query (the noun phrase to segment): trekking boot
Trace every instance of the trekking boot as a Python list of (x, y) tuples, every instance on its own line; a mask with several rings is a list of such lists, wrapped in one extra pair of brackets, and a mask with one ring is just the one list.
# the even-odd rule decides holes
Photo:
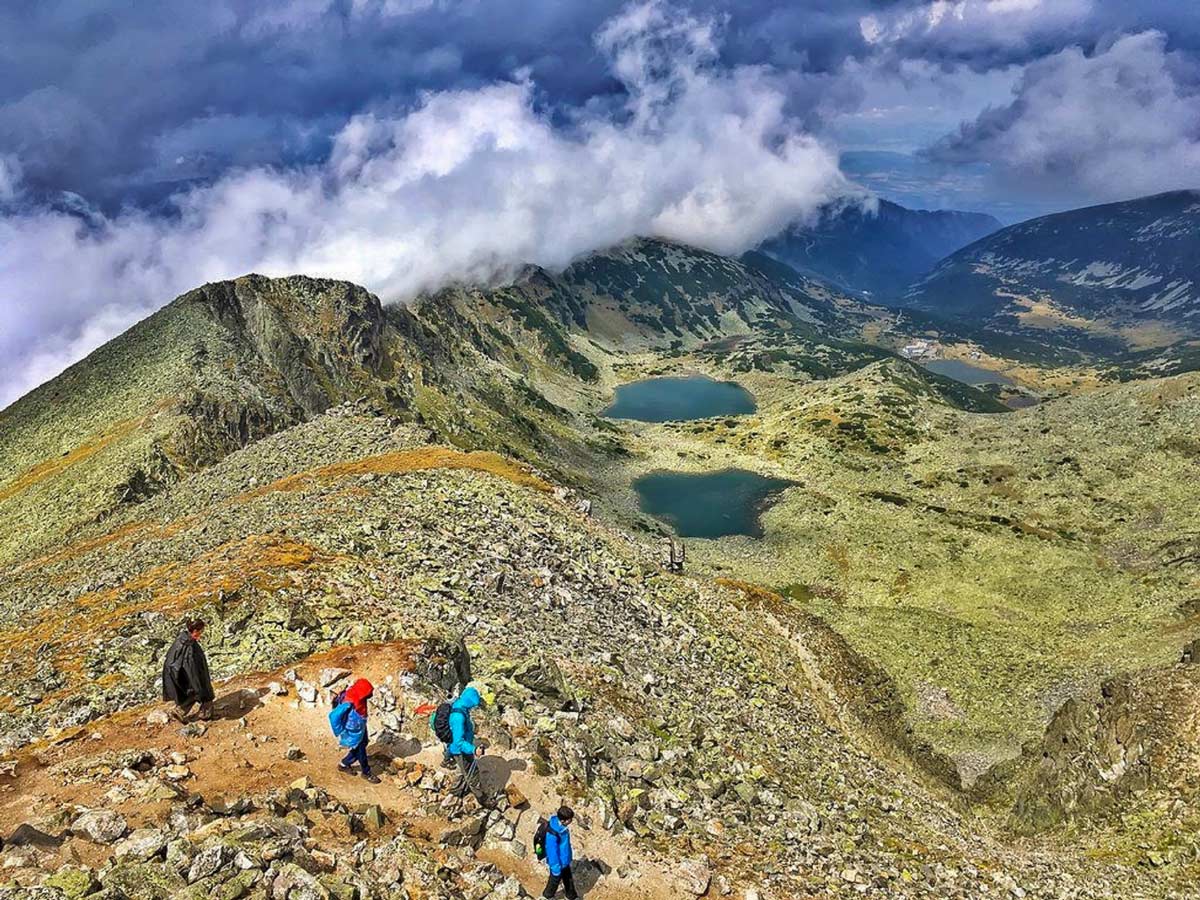
[(339, 763), (337, 767), (339, 772), (347, 774), (354, 774), (354, 769), (352, 765), (348, 765), (343, 763)]
[(365, 780), (372, 784), (380, 784), (381, 780), (378, 776), (371, 772), (363, 772), (362, 776)]

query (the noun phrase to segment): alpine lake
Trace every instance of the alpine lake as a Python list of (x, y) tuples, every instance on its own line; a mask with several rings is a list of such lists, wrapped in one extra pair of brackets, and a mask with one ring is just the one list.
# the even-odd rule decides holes
[[(641, 511), (669, 525), (681, 537), (716, 538), (734, 535), (762, 537), (760, 516), (773, 497), (792, 483), (784, 479), (768, 477), (746, 469), (730, 468), (704, 473), (655, 470), (633, 481)], [(753, 396), (736, 382), (718, 381), (699, 375), (645, 379), (617, 387), (614, 401), (602, 414), (611, 418), (656, 423), (750, 414), (757, 410)]]

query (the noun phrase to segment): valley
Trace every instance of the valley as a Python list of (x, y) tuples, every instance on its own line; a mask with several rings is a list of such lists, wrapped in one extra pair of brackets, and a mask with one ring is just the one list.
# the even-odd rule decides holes
[[(1178, 663), (1199, 636), (1196, 467), (1200, 374), (1129, 381), (1059, 360), (1048, 371), (989, 343), (981, 363), (1036, 393), (1041, 403), (1013, 411), (1006, 396), (936, 374), (893, 351), (919, 336), (937, 337), (952, 357), (988, 338), (853, 299), (806, 275), (662, 242), (632, 242), (585, 258), (559, 274), (529, 269), (508, 285), (451, 289), (391, 308), (344, 282), (256, 276), (199, 287), (0, 414), (0, 743), (12, 764), (0, 774), (0, 802), (15, 816), (26, 804), (28, 779), (68, 779), (50, 751), (152, 701), (159, 657), (184, 613), (200, 612), (211, 622), (213, 671), (224, 679), (279, 671), (318, 652), (373, 643), (436, 641), (468, 662), (494, 698), (485, 727), (549, 780), (538, 788), (586, 807), (590, 827), (651, 858), (671, 891), (692, 883), (696, 864), (709, 875), (698, 895), (1184, 897), (1200, 866), (1195, 701), (1200, 667)], [(702, 385), (692, 418), (658, 421), (609, 416), (620, 386), (655, 380), (657, 420), (675, 385)], [(643, 479), (667, 477), (667, 499), (706, 514), (698, 525), (648, 501)], [(285, 813), (261, 792), (285, 787), (283, 770), (246, 785), (247, 803)], [(508, 831), (492, 814), (474, 813), (467, 849)], [(454, 879), (500, 879), (464, 848)], [(414, 678), (404, 704), (451, 689), (427, 673)], [(682, 575), (663, 569), (663, 541), (684, 533)], [(40, 876), (38, 855), (13, 857), (12, 877), (33, 885)], [(423, 734), (416, 723), (398, 718), (385, 731), (407, 746)], [(425, 847), (414, 822), (396, 837), (404, 846)], [(687, 480), (733, 479), (710, 495)], [(599, 888), (619, 897), (627, 872)], [(526, 664), (561, 674), (529, 679)]]

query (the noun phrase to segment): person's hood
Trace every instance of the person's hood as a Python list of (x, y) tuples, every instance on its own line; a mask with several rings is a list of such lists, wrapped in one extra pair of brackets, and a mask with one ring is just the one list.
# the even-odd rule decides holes
[(357, 713), (365, 716), (367, 712), (366, 702), (373, 694), (373, 686), (367, 679), (359, 679), (350, 686), (344, 697), (344, 701), (351, 703)]
[(481, 701), (480, 695), (477, 689), (473, 687), (467, 687), (453, 704), (452, 707), (460, 710), (468, 710), (473, 709), (479, 706)]
[(566, 834), (568, 830), (568, 826), (562, 824), (556, 814), (549, 819), (548, 827), (558, 835)]

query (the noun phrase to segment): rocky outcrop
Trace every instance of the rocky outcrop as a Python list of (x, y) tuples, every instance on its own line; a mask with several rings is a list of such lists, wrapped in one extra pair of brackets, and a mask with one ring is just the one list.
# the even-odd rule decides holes
[(370, 379), (386, 379), (390, 372), (384, 341), (384, 316), (379, 299), (355, 284), (296, 276), (276, 280), (252, 275), (234, 280), (207, 285), (181, 298), (179, 302), (197, 304), (210, 313), (242, 343), (251, 347), (258, 363), (275, 379), (282, 384), (288, 398), (309, 417), (370, 387)]
[(1179, 785), (1190, 782), (1195, 742), (1194, 710), (1200, 699), (1200, 668), (1189, 663), (1186, 657), (1181, 665), (1150, 669), (1104, 681), (1095, 693), (1071, 697), (1055, 712), (1041, 740), (1026, 745), (1019, 757), (993, 767), (974, 784), (971, 794), (977, 799), (1007, 804), (1013, 827), (1024, 832), (1044, 831), (1066, 824), (1099, 820), (1155, 803), (1153, 798), (1164, 795), (1183, 801)]

